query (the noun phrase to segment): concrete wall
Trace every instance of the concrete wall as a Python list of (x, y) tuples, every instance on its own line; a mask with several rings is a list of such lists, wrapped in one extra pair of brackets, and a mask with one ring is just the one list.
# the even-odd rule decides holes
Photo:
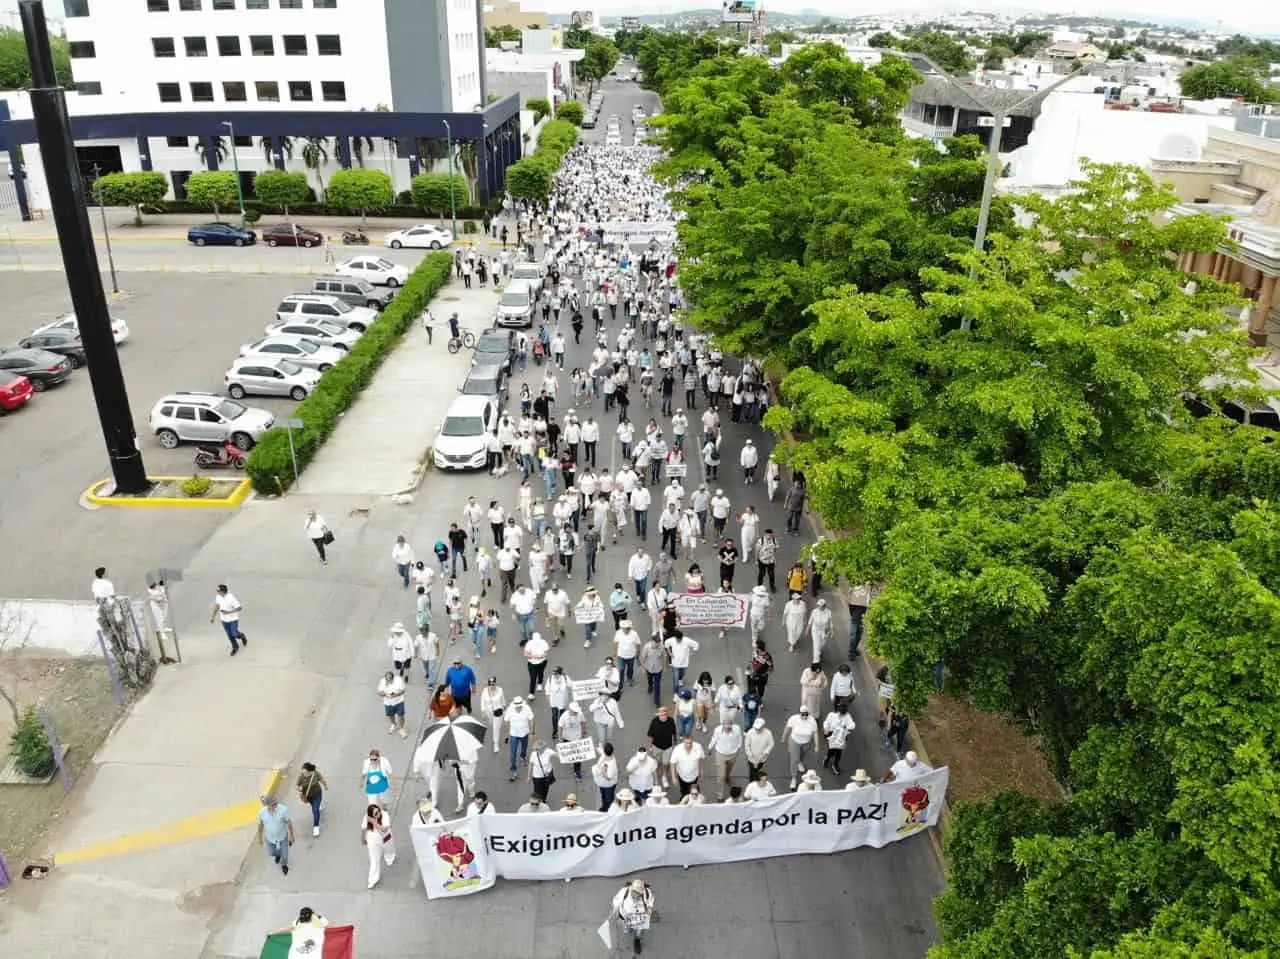
[(102, 657), (97, 637), (97, 605), (93, 602), (65, 602), (34, 600), (0, 600), (0, 652), (14, 652), (20, 647), (28, 651), (45, 651), (78, 657)]
[(514, 94), (519, 94), (522, 111), (526, 108), (529, 100), (541, 98), (554, 103), (554, 90), (550, 71), (539, 69), (533, 69), (525, 71), (503, 70), (492, 70), (488, 71), (488, 88), (491, 93), (504, 97)]
[(1263, 193), (1280, 193), (1280, 141), (1237, 132), (1233, 129), (1214, 130), (1206, 143), (1205, 159), (1240, 162), (1241, 166), (1239, 182)]

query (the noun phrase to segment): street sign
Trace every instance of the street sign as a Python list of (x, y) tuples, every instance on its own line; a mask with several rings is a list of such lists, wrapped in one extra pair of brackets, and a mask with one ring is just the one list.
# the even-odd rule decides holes
[(299, 418), (290, 418), (286, 420), (284, 425), (289, 429), (300, 429), (304, 427), (304, 422)]

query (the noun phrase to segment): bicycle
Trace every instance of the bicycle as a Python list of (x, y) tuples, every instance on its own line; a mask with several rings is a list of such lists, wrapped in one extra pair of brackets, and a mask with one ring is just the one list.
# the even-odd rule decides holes
[(458, 336), (451, 336), (447, 342), (448, 351), (452, 354), (456, 354), (463, 347), (470, 348), (474, 348), (476, 344), (476, 339), (473, 333), (469, 331), (464, 331)]

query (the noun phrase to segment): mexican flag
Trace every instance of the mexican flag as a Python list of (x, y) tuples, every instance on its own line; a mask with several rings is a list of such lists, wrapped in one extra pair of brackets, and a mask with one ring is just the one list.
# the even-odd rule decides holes
[(353, 926), (338, 926), (318, 927), (309, 925), (291, 932), (276, 933), (268, 936), (260, 953), (260, 959), (353, 959)]

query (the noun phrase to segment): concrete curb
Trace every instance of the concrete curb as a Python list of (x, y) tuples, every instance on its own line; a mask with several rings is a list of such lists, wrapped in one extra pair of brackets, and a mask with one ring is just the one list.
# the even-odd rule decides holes
[[(213, 508), (229, 509), (239, 507), (251, 490), (251, 482), (246, 478), (238, 481), (237, 485), (229, 496), (217, 498), (183, 498), (171, 497), (115, 496), (101, 492), (115, 482), (109, 478), (93, 483), (83, 494), (82, 501), (97, 507), (206, 509)], [(154, 481), (183, 482), (190, 477), (157, 476), (148, 478)]]

